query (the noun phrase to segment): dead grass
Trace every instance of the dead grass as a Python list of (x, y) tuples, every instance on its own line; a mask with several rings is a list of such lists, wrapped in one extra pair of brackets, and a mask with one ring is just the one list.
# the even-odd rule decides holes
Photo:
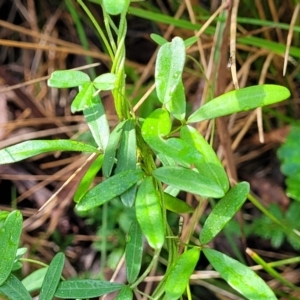
[[(43, 138), (52, 139), (78, 136), (87, 130), (81, 115), (71, 115), (70, 104), (75, 91), (58, 90), (47, 88), (46, 80), (54, 70), (80, 67), (86, 64), (85, 57), (89, 56), (102, 65), (95, 70), (101, 72), (102, 66), (110, 66), (109, 57), (100, 50), (100, 45), (93, 31), (87, 26), (89, 42), (89, 50), (84, 49), (80, 44), (72, 18), (64, 5), (55, 5), (49, 1), (2, 1), (0, 9), (0, 148), (30, 139)], [(292, 30), (299, 8), (292, 5), (292, 1), (284, 1), (278, 8), (276, 0), (267, 0), (263, 6), (263, 1), (253, 1), (253, 8), (262, 20), (267, 19), (276, 22), (290, 22), (294, 13), (290, 32), (278, 28), (263, 26), (259, 28), (236, 22), (238, 1), (232, 1), (231, 19), (228, 11), (224, 12), (228, 20), (225, 28), (213, 37), (200, 33), (197, 45), (188, 49), (188, 54), (201, 64), (202, 71), (194, 60), (188, 59), (184, 80), (190, 105), (194, 109), (210, 97), (211, 87), (215, 96), (237, 87), (269, 82), (287, 85), (292, 93), (293, 118), (299, 117), (299, 88), (296, 77), (299, 72), (299, 66), (292, 65), (288, 56), (279, 55), (266, 49), (237, 42), (235, 51), (236, 38), (243, 36), (262, 36), (266, 40), (278, 41), (285, 44), (299, 46), (298, 35), (293, 39)], [(21, 163), (0, 167), (1, 188), (3, 193), (0, 209), (9, 210), (16, 207), (21, 210), (25, 219), (24, 225), (23, 244), (29, 249), (28, 256), (49, 262), (60, 246), (53, 241), (53, 233), (58, 232), (61, 237), (73, 236), (71, 243), (66, 249), (67, 260), (65, 276), (75, 276), (91, 268), (98, 255), (90, 246), (93, 241), (101, 239), (73, 212), (73, 195), (79, 180), (84, 173), (86, 167), (38, 214), (38, 210), (88, 158), (84, 155), (55, 153), (39, 156)], [(261, 108), (248, 113), (243, 113), (218, 120), (215, 146), (227, 169), (232, 182), (242, 179), (248, 179), (263, 203), (267, 205), (276, 202), (284, 209), (288, 206), (289, 201), (284, 192), (283, 179), (276, 162), (275, 151), (279, 144), (283, 142), (289, 127), (270, 115), (265, 115), (263, 120)], [(134, 68), (139, 79), (134, 84), (132, 96), (139, 95), (140, 88), (149, 86), (153, 75), (156, 52), (152, 53), (147, 48), (136, 50), (133, 44), (141, 41), (140, 46), (147, 45), (149, 38), (143, 33), (142, 39), (137, 32), (137, 38), (131, 37), (134, 41), (128, 51), (137, 55), (135, 61), (127, 61), (128, 66)], [(187, 14), (193, 23), (199, 22), (191, 4), (198, 5), (197, 1), (185, 0), (175, 12), (175, 19)], [(175, 35), (189, 37), (194, 33), (157, 23), (167, 39)], [(116, 119), (109, 95), (104, 95), (106, 109), (110, 112), (109, 119), (112, 127), (116, 124)], [(202, 122), (198, 129), (209, 139), (214, 129), (214, 124), (210, 122)], [(280, 257), (270, 250), (256, 249), (258, 253), (276, 260)], [(281, 271), (283, 275), (290, 279), (289, 274), (300, 273), (296, 265)], [(139, 52), (147, 52), (149, 59), (146, 64), (137, 63)], [(286, 103), (276, 106), (278, 111), (285, 115), (289, 108)], [(190, 220), (185, 217), (183, 240), (188, 233)], [(13, 198), (9, 190), (11, 184), (17, 189), (17, 197)], [(24, 264), (24, 275), (29, 274), (34, 266)], [(217, 38), (223, 39), (216, 58)], [(168, 9), (158, 0), (157, 4), (163, 11)], [(294, 256), (293, 251), (285, 252), (286, 257)], [(238, 11), (244, 13), (242, 0)], [(283, 68), (287, 67), (286, 77), (282, 76)], [(187, 202), (193, 202), (192, 196), (187, 195)], [(277, 191), (276, 195), (269, 193), (273, 188)], [(212, 1), (211, 6), (217, 8), (216, 1)], [(231, 69), (227, 67), (230, 58)], [(176, 5), (170, 5), (174, 10)]]

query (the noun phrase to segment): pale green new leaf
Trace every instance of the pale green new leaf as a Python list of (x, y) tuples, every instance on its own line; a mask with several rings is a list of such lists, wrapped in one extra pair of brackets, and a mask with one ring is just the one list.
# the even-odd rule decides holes
[(150, 36), (150, 38), (160, 46), (161, 46), (165, 44), (169, 42), (163, 37), (157, 34), (153, 33), (151, 33)]
[(203, 248), (203, 251), (206, 257), (216, 271), (220, 273), (221, 277), (233, 288), (245, 297), (250, 300), (275, 300), (277, 299), (273, 292), (265, 282), (253, 271), (248, 267), (235, 260), (224, 254), (215, 250), (207, 248)]
[(78, 93), (72, 102), (71, 107), (71, 112), (74, 113), (80, 111), (82, 111), (91, 105), (94, 92), (95, 92), (95, 90), (91, 82), (89, 82), (79, 87), (79, 91)]
[(109, 73), (105, 73), (95, 78), (93, 82), (94, 85), (97, 89), (102, 91), (107, 90), (111, 90), (115, 88), (116, 76), (115, 74)]
[(222, 95), (208, 102), (202, 106), (191, 115), (188, 119), (188, 123), (199, 122), (204, 120), (211, 119), (223, 116), (264, 106), (276, 103), (282, 101), (286, 99), (291, 95), (288, 89), (282, 86), (276, 85), (267, 84), (261, 85), (248, 87), (241, 89), (232, 91)]
[(48, 267), (44, 267), (36, 270), (31, 273), (26, 277), (22, 280), (22, 283), (25, 287), (28, 292), (32, 292), (36, 291), (40, 289), (43, 283), (43, 281), (48, 269)]
[(185, 116), (186, 108), (186, 102), (184, 90), (184, 87), (182, 83), (182, 74), (184, 66), (185, 60), (185, 47), (184, 42), (180, 37), (175, 37), (170, 43), (166, 43), (160, 48), (157, 56), (155, 72), (155, 77), (156, 89), (158, 98), (165, 106), (168, 111), (176, 118), (180, 120), (184, 120)]
[(54, 71), (51, 75), (50, 79), (48, 81), (48, 86), (58, 88), (68, 88), (80, 86), (90, 82), (90, 80), (89, 76), (85, 73), (81, 71), (73, 70), (61, 70), (59, 71)]
[(80, 142), (72, 140), (31, 140), (14, 145), (0, 150), (0, 164), (6, 164), (16, 162), (31, 157), (35, 156), (42, 153), (57, 151), (68, 151), (91, 152), (100, 153), (98, 149), (90, 145)]

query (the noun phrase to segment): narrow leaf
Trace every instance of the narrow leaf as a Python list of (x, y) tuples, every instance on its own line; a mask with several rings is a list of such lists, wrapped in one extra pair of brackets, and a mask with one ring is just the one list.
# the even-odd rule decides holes
[(170, 133), (171, 127), (171, 122), (169, 114), (166, 110), (162, 109), (157, 109), (147, 117), (143, 124), (142, 129), (142, 135), (145, 140), (151, 147), (155, 151), (176, 160), (178, 163), (185, 164), (193, 164), (201, 161), (203, 158), (200, 152), (194, 147), (190, 144), (185, 141), (178, 138), (170, 138), (165, 140), (163, 137)]
[(104, 177), (108, 177), (110, 176), (115, 162), (116, 150), (118, 146), (120, 139), (121, 135), (123, 132), (123, 128), (126, 121), (123, 121), (116, 126), (110, 135), (107, 147), (105, 150), (103, 163), (103, 167), (102, 169)]
[(78, 211), (86, 211), (101, 205), (106, 202), (120, 195), (140, 180), (141, 180), (144, 175), (143, 171), (139, 170), (129, 170), (117, 174), (107, 179), (93, 188), (85, 194), (81, 201), (75, 206)]
[(179, 37), (175, 37), (170, 43), (166, 43), (159, 49), (156, 62), (155, 75), (155, 80), (158, 99), (164, 104), (168, 103), (173, 97), (178, 85), (181, 81), (181, 76), (183, 69), (185, 61), (185, 48), (183, 40)]
[(146, 238), (150, 246), (155, 249), (159, 249), (163, 246), (164, 242), (164, 226), (160, 201), (156, 187), (154, 186), (153, 177), (146, 177), (142, 182), (138, 190), (135, 204), (136, 208), (136, 216), (139, 223), (142, 231)]
[(180, 214), (190, 213), (194, 211), (195, 210), (191, 207), (185, 202), (167, 193), (164, 193), (164, 203), (167, 210)]
[(28, 300), (32, 300), (32, 298), (19, 279), (12, 274), (9, 274), (9, 275), (5, 282), (1, 285), (0, 286), (0, 292), (6, 295), (9, 299)]
[(248, 267), (235, 260), (224, 254), (215, 250), (207, 248), (203, 248), (203, 252), (215, 270), (219, 272), (221, 276), (230, 286), (236, 290), (245, 297), (250, 300), (275, 300), (277, 299), (273, 292), (263, 280), (253, 271)]
[(64, 266), (65, 257), (63, 253), (57, 253), (52, 260), (49, 266), (42, 285), (39, 297), (39, 300), (52, 300), (60, 280), (62, 271)]
[(28, 141), (17, 144), (0, 150), (0, 164), (6, 164), (16, 162), (43, 153), (51, 152), (56, 151), (71, 151), (88, 152), (92, 152), (99, 153), (99, 150), (93, 146), (80, 142), (72, 140), (31, 140), (33, 141)]
[(133, 298), (133, 293), (132, 289), (127, 286), (126, 286), (122, 287), (122, 288), (118, 294), (116, 298), (116, 300), (132, 300)]
[(200, 152), (204, 159), (200, 161), (195, 161), (195, 165), (198, 170), (201, 174), (210, 178), (220, 185), (223, 189), (224, 192), (227, 192), (229, 188), (229, 181), (226, 173), (222, 164), (217, 156), (215, 152), (202, 135), (194, 128), (190, 126), (183, 126), (180, 132), (180, 137), (185, 141), (192, 145)]
[(181, 167), (173, 166), (168, 167), (162, 167), (154, 170), (153, 175), (156, 178), (167, 184), (175, 187), (187, 192), (194, 193), (206, 198), (209, 197), (216, 198), (220, 198), (224, 196), (224, 191), (215, 182), (208, 178), (200, 174), (195, 171)]
[(119, 290), (124, 286), (122, 283), (118, 283), (110, 282), (99, 280), (84, 279), (82, 280), (75, 280), (61, 281), (55, 293), (55, 297), (66, 299), (72, 298), (78, 298), (83, 299), (102, 296), (103, 295)]
[(43, 281), (48, 269), (48, 267), (44, 267), (44, 268), (39, 269), (31, 273), (26, 277), (22, 280), (22, 283), (25, 287), (28, 292), (32, 292), (40, 290), (41, 287), (43, 283)]
[(245, 182), (239, 183), (230, 190), (226, 194), (217, 204), (213, 209), (206, 220), (201, 231), (200, 236), (200, 241), (202, 245), (206, 244), (216, 236), (224, 227), (241, 207), (245, 201), (250, 190), (249, 183)]
[(100, 97), (96, 96), (98, 97), (93, 98), (93, 102), (91, 103), (89, 107), (85, 108), (83, 111), (84, 116), (87, 123), (97, 144), (101, 149), (105, 150), (107, 146), (109, 138), (109, 133), (110, 133), (108, 121), (105, 112), (105, 110), (101, 101)]
[(141, 229), (139, 225), (135, 220), (131, 225), (126, 240), (125, 257), (126, 265), (126, 269), (127, 279), (130, 284), (134, 282), (137, 278), (139, 274), (141, 268), (143, 249), (143, 244), (142, 233)]
[(89, 76), (85, 73), (81, 71), (69, 70), (61, 70), (59, 71), (54, 71), (51, 75), (50, 79), (48, 81), (48, 86), (52, 87), (61, 88), (65, 88), (76, 87), (84, 84), (90, 82), (90, 80)]
[(241, 89), (232, 91), (222, 95), (210, 101), (202, 106), (191, 115), (188, 119), (188, 123), (199, 122), (204, 120), (211, 119), (235, 113), (252, 109), (259, 107), (276, 103), (284, 100), (288, 98), (290, 94), (289, 90), (282, 86), (265, 84), (267, 85), (261, 85), (248, 87)]
[[(137, 150), (136, 142), (136, 138), (135, 123), (133, 119), (127, 119), (124, 125), (119, 148), (117, 154), (117, 164), (115, 174), (128, 170), (136, 170), (137, 166), (137, 157), (136, 148)], [(136, 184), (119, 196), (122, 202), (125, 206), (130, 207), (133, 205), (135, 197), (136, 191)]]
[(150, 38), (160, 46), (164, 45), (165, 44), (169, 42), (163, 37), (159, 35), (152, 33), (150, 34)]
[(166, 297), (167, 300), (177, 300), (184, 292), (188, 284), (190, 276), (191, 276), (195, 268), (200, 256), (200, 249), (196, 248), (191, 248), (193, 249), (188, 250), (181, 255), (174, 264), (171, 268), (167, 278), (165, 287)]
[(184, 87), (182, 81), (180, 81), (177, 86), (173, 93), (171, 98), (170, 101), (165, 104), (166, 109), (177, 119), (181, 121), (185, 120), (186, 108), (186, 100)]
[(72, 102), (71, 107), (71, 112), (74, 113), (80, 111), (82, 111), (91, 105), (94, 92), (95, 92), (95, 90), (92, 84), (92, 83), (89, 82), (79, 87), (79, 92), (76, 96)]
[(12, 211), (8, 216), (5, 221), (3, 226), (0, 230), (0, 285), (7, 279), (12, 270), (16, 255), (20, 239), (22, 228), (22, 216), (20, 211)]
[(101, 168), (103, 161), (103, 155), (99, 155), (92, 163), (82, 178), (77, 188), (76, 192), (74, 196), (74, 200), (77, 204), (87, 192), (91, 184), (98, 172)]

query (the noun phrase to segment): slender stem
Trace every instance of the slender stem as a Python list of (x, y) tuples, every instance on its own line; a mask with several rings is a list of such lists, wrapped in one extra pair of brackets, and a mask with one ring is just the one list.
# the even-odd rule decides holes
[(88, 16), (95, 27), (104, 43), (107, 50), (112, 60), (114, 59), (114, 55), (111, 47), (104, 33), (98, 23), (95, 19), (94, 17), (88, 8), (82, 1), (83, 0), (77, 0), (80, 5)]
[(161, 249), (156, 249), (154, 253), (154, 255), (150, 263), (142, 275), (138, 278), (136, 282), (135, 282), (129, 287), (132, 288), (136, 288), (147, 276), (150, 272), (152, 268), (156, 262), (158, 260)]
[[(111, 24), (113, 23), (110, 17), (103, 8), (104, 23), (109, 40), (109, 41), (114, 53), (116, 53), (117, 47), (113, 37), (113, 35), (111, 31)], [(118, 32), (115, 33), (118, 34)]]

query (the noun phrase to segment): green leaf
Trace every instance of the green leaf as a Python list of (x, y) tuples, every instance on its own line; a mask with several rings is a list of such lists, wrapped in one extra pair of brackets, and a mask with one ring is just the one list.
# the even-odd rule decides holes
[(129, 230), (126, 240), (125, 257), (126, 265), (126, 269), (127, 279), (130, 284), (134, 282), (137, 278), (139, 274), (141, 268), (143, 249), (143, 243), (142, 232), (138, 222), (134, 221), (133, 222)]
[(16, 255), (19, 243), (22, 230), (22, 216), (20, 211), (12, 211), (8, 216), (5, 221), (3, 226), (0, 230), (0, 263), (0, 285), (7, 279), (12, 270)]
[(202, 245), (206, 244), (214, 238), (224, 227), (241, 207), (245, 201), (250, 190), (249, 183), (245, 182), (239, 183), (226, 193), (226, 195), (218, 202), (209, 215), (204, 224), (200, 234), (200, 241)]
[[(12, 274), (9, 274), (9, 275), (5, 282), (1, 285), (0, 286), (0, 292), (6, 295), (9, 299), (28, 300), (32, 300), (32, 298), (19, 279)], [(2, 256), (1, 259), (2, 261)]]
[(167, 184), (175, 187), (181, 190), (199, 195), (205, 198), (209, 197), (216, 198), (220, 198), (224, 196), (224, 191), (215, 182), (208, 178), (196, 172), (196, 171), (177, 166), (170, 166), (168, 167), (162, 167), (157, 169), (153, 171), (153, 176), (157, 179)]
[(263, 280), (253, 271), (248, 267), (233, 259), (222, 253), (212, 249), (203, 248), (203, 252), (215, 270), (220, 273), (221, 277), (233, 288), (245, 297), (250, 300), (277, 300), (273, 292)]
[(144, 175), (144, 172), (140, 170), (129, 170), (117, 174), (107, 179), (93, 188), (84, 195), (80, 202), (76, 204), (76, 209), (79, 211), (86, 211), (99, 206), (108, 201), (120, 195), (140, 180), (141, 180)]
[[(137, 157), (136, 148), (137, 150), (136, 142), (136, 138), (135, 123), (133, 119), (127, 119), (124, 125), (120, 143), (119, 148), (117, 154), (117, 164), (115, 172), (116, 174), (127, 170), (136, 170), (137, 166)], [(130, 207), (133, 205), (135, 199), (136, 189), (136, 184), (122, 194), (120, 196), (122, 202), (125, 206)]]
[(191, 46), (196, 43), (199, 39), (199, 37), (195, 36), (193, 36), (189, 38), (184, 41), (185, 47), (187, 48)]
[(169, 273), (167, 277), (165, 288), (166, 298), (168, 300), (177, 300), (184, 292), (189, 282), (189, 279), (193, 272), (199, 259), (200, 255), (200, 249), (196, 248), (191, 248), (193, 249), (188, 250), (181, 255), (174, 264), (171, 268)]
[(282, 162), (281, 166), (281, 170), (283, 174), (287, 177), (285, 182), (287, 186), (286, 192), (288, 196), (300, 202), (300, 156), (299, 152), (300, 130), (300, 126), (292, 126), (284, 144), (281, 145), (277, 152), (277, 156)]
[(16, 254), (15, 258), (15, 262), (21, 258), (27, 251), (27, 248), (23, 247), (22, 248), (18, 248)]
[(74, 200), (76, 203), (80, 202), (80, 201), (84, 195), (85, 195), (89, 188), (91, 184), (98, 172), (101, 168), (103, 161), (103, 155), (99, 155), (92, 163), (82, 178), (77, 188), (76, 192), (74, 196)]
[(150, 34), (150, 38), (160, 46), (164, 45), (165, 44), (169, 42), (163, 37), (159, 35), (152, 33)]
[(158, 192), (154, 184), (152, 177), (146, 177), (142, 182), (139, 188), (137, 193), (135, 206), (136, 208), (136, 216), (139, 223), (142, 231), (146, 238), (150, 246), (155, 249), (159, 249), (163, 246), (164, 242), (164, 226), (161, 207)]
[(22, 283), (25, 287), (28, 292), (33, 292), (39, 290), (40, 290), (41, 287), (43, 283), (43, 281), (48, 269), (48, 267), (44, 267), (44, 268), (39, 269), (31, 273), (26, 277), (22, 280)]
[(83, 299), (101, 296), (112, 292), (120, 290), (124, 285), (121, 283), (117, 283), (99, 280), (85, 279), (80, 280), (75, 280), (61, 281), (55, 293), (55, 297), (66, 299), (71, 298), (79, 298)]
[(127, 286), (126, 286), (122, 287), (122, 288), (118, 294), (116, 298), (116, 300), (132, 300), (133, 298), (133, 293), (132, 289)]
[(126, 12), (130, 3), (130, 0), (102, 0), (102, 4), (104, 9), (108, 14), (113, 15), (117, 15)]
[(62, 70), (60, 71), (54, 71), (51, 75), (50, 79), (48, 81), (48, 86), (58, 88), (68, 88), (80, 86), (90, 82), (90, 80), (89, 76), (85, 73), (81, 71), (69, 70)]
[(265, 84), (266, 85), (261, 85), (248, 87), (241, 89), (232, 91), (222, 95), (208, 102), (202, 106), (191, 115), (188, 119), (188, 123), (192, 123), (215, 118), (235, 113), (252, 109), (259, 107), (276, 103), (282, 101), (286, 99), (291, 95), (288, 89), (282, 86)]
[(104, 150), (106, 149), (108, 143), (110, 131), (108, 122), (103, 105), (100, 98), (96, 96), (90, 106), (84, 109), (83, 112), (86, 121), (94, 138), (94, 139), (99, 147)]
[(93, 82), (94, 85), (97, 89), (102, 91), (107, 90), (111, 90), (115, 88), (116, 76), (115, 74), (109, 73), (105, 73), (95, 78)]
[(171, 127), (171, 122), (169, 114), (166, 110), (162, 109), (157, 109), (148, 116), (144, 122), (142, 126), (142, 135), (144, 139), (150, 146), (154, 150), (176, 160), (178, 163), (185, 164), (193, 164), (197, 162), (200, 162), (203, 158), (199, 151), (188, 143), (178, 138), (170, 138), (166, 140), (162, 138), (170, 133)]
[(118, 146), (121, 136), (123, 132), (123, 128), (126, 122), (127, 121), (123, 121), (116, 126), (112, 132), (109, 138), (108, 144), (104, 154), (103, 167), (102, 166), (103, 175), (108, 178), (110, 176), (115, 162), (116, 150)]
[(71, 107), (71, 112), (74, 113), (78, 111), (82, 111), (91, 105), (94, 92), (95, 92), (95, 90), (91, 82), (89, 82), (79, 87), (79, 92), (76, 96), (72, 102)]
[(190, 213), (194, 211), (195, 210), (191, 207), (185, 202), (167, 193), (164, 193), (164, 203), (167, 210), (174, 212), (178, 214)]
[(185, 120), (186, 108), (186, 101), (184, 87), (182, 82), (179, 82), (174, 92), (170, 101), (165, 104), (166, 109), (177, 119), (181, 121)]
[(190, 126), (183, 126), (181, 129), (180, 136), (183, 140), (187, 142), (197, 149), (200, 152), (204, 159), (200, 161), (195, 161), (194, 163), (199, 172), (203, 175), (212, 179), (221, 186), (224, 192), (227, 192), (229, 188), (229, 181), (226, 172), (223, 167), (220, 161), (215, 152), (202, 135), (194, 128)]
[(62, 271), (64, 266), (65, 257), (63, 253), (57, 253), (52, 260), (49, 266), (42, 285), (39, 297), (39, 300), (52, 300), (60, 280)]
[(0, 150), (0, 164), (6, 164), (16, 162), (43, 153), (57, 151), (68, 151), (91, 152), (100, 153), (98, 149), (90, 145), (80, 142), (72, 140), (31, 140), (33, 141), (28, 141), (17, 144)]
[(181, 78), (184, 66), (185, 60), (185, 46), (183, 41), (180, 37), (175, 37), (171, 43), (166, 43), (160, 48), (157, 56), (155, 74), (155, 80), (158, 99), (165, 105), (167, 110), (176, 118), (180, 120), (184, 120), (185, 116), (186, 105), (186, 101), (184, 92), (184, 88)]

